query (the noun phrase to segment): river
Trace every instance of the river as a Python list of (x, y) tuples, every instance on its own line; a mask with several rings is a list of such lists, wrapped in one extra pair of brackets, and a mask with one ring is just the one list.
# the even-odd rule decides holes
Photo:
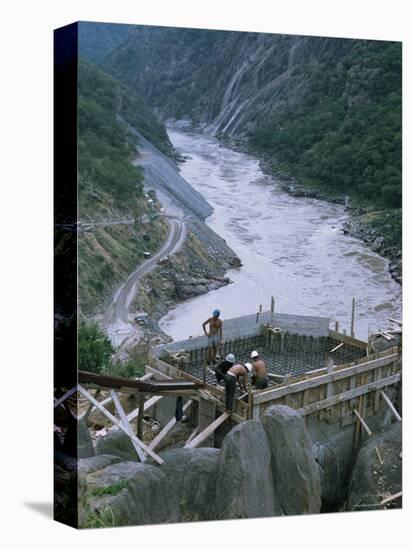
[(357, 239), (343, 235), (342, 226), (347, 215), (343, 206), (309, 198), (296, 198), (281, 190), (272, 178), (262, 173), (257, 159), (253, 156), (226, 148), (215, 137), (169, 130), (170, 139), (179, 152), (189, 157), (181, 166), (181, 174), (214, 207), (214, 212), (207, 220), (207, 224), (228, 243), (241, 259), (243, 266), (227, 273), (234, 283), (179, 304), (160, 320), (160, 327), (176, 341), (202, 333), (201, 324), (218, 307), (223, 319), (257, 312), (260, 303), (266, 310), (270, 308), (271, 294), (275, 299), (275, 311), (282, 313), (326, 316), (339, 321), (341, 329), (350, 330), (352, 297), (356, 298), (355, 336), (367, 340), (368, 332), (388, 326), (387, 317), (401, 318), (401, 287), (390, 276), (387, 260), (373, 252)]

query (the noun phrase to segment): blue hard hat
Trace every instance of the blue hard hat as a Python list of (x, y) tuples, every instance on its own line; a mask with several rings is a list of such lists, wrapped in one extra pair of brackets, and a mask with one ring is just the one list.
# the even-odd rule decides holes
[(217, 309), (213, 311), (213, 316), (215, 317), (219, 317), (220, 315), (220, 311)]

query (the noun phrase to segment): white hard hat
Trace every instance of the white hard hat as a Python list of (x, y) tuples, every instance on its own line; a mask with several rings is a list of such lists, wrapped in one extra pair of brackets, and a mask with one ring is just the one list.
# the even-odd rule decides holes
[(251, 352), (251, 357), (252, 359), (258, 357), (259, 355), (258, 351), (255, 350)]
[(235, 362), (235, 358), (234, 354), (230, 353), (225, 357), (227, 358), (225, 358), (227, 362), (233, 363)]
[(251, 363), (245, 363), (245, 366), (249, 372), (250, 374), (253, 370), (253, 368)]

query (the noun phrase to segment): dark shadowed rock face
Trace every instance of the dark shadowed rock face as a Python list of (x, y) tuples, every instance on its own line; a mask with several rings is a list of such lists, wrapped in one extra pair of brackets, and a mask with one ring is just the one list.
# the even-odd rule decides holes
[(261, 422), (252, 420), (238, 425), (224, 438), (219, 457), (216, 487), (215, 519), (225, 519), (263, 517), (278, 515), (282, 513), (273, 489), (272, 473), (270, 463), (271, 458), (269, 444)]
[(160, 469), (169, 481), (173, 497), (178, 502), (180, 513), (180, 521), (192, 521), (213, 519), (218, 458), (220, 450), (211, 448), (193, 449), (178, 448), (180, 449), (172, 449), (161, 454), (165, 462)]
[(138, 459), (136, 452), (130, 439), (122, 430), (116, 430), (112, 431), (109, 431), (106, 436), (98, 438), (95, 446), (97, 455), (106, 454), (116, 456), (125, 461), (137, 461)]
[[(402, 491), (402, 460), (400, 456), (402, 449), (402, 423), (396, 422), (370, 438), (364, 443), (357, 456), (350, 482), (346, 510), (351, 511), (375, 510), (383, 507), (378, 504), (385, 498)], [(401, 507), (401, 498), (389, 503), (387, 507)], [(383, 461), (381, 465), (374, 447), (378, 448)]]
[(278, 497), (283, 511), (285, 515), (319, 513), (321, 505), (321, 490), (318, 465), (315, 461), (312, 446), (312, 442), (305, 426), (304, 420), (295, 410), (283, 405), (275, 405), (268, 408), (262, 417), (262, 423), (269, 441), (275, 493)]
[(169, 482), (166, 476), (160, 469), (152, 465), (133, 462), (123, 462), (110, 465), (105, 468), (87, 476), (87, 509), (81, 511), (81, 527), (100, 526), (140, 525), (175, 522), (179, 520), (179, 510), (178, 503), (170, 489)]
[(94, 456), (95, 453), (89, 431), (86, 423), (83, 419), (77, 422), (77, 442), (78, 458), (85, 458)]

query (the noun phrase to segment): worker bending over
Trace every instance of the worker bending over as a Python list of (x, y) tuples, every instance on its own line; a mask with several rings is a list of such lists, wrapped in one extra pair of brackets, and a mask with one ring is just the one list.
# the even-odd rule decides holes
[[(208, 349), (207, 356), (208, 364), (215, 363), (216, 359), (216, 355), (218, 354), (220, 345), (222, 338), (222, 322), (219, 318), (221, 312), (217, 309), (213, 311), (213, 316), (208, 319), (202, 324), (203, 330), (208, 339)], [(209, 325), (209, 331), (205, 330), (207, 325)]]
[(266, 365), (263, 359), (259, 355), (258, 351), (255, 350), (251, 352), (252, 366), (253, 368), (252, 383), (256, 389), (264, 389), (268, 387), (268, 375)]
[(234, 399), (236, 391), (236, 383), (238, 383), (239, 387), (242, 392), (247, 392), (246, 384), (247, 376), (253, 372), (252, 366), (250, 363), (246, 363), (244, 366), (240, 364), (233, 365), (227, 372), (225, 376), (225, 399), (226, 409), (231, 412), (232, 412), (234, 404)]
[(217, 383), (221, 384), (224, 383), (225, 377), (229, 369), (233, 366), (235, 362), (235, 358), (234, 354), (230, 353), (229, 353), (224, 360), (219, 363), (216, 367), (214, 372), (216, 377)]

